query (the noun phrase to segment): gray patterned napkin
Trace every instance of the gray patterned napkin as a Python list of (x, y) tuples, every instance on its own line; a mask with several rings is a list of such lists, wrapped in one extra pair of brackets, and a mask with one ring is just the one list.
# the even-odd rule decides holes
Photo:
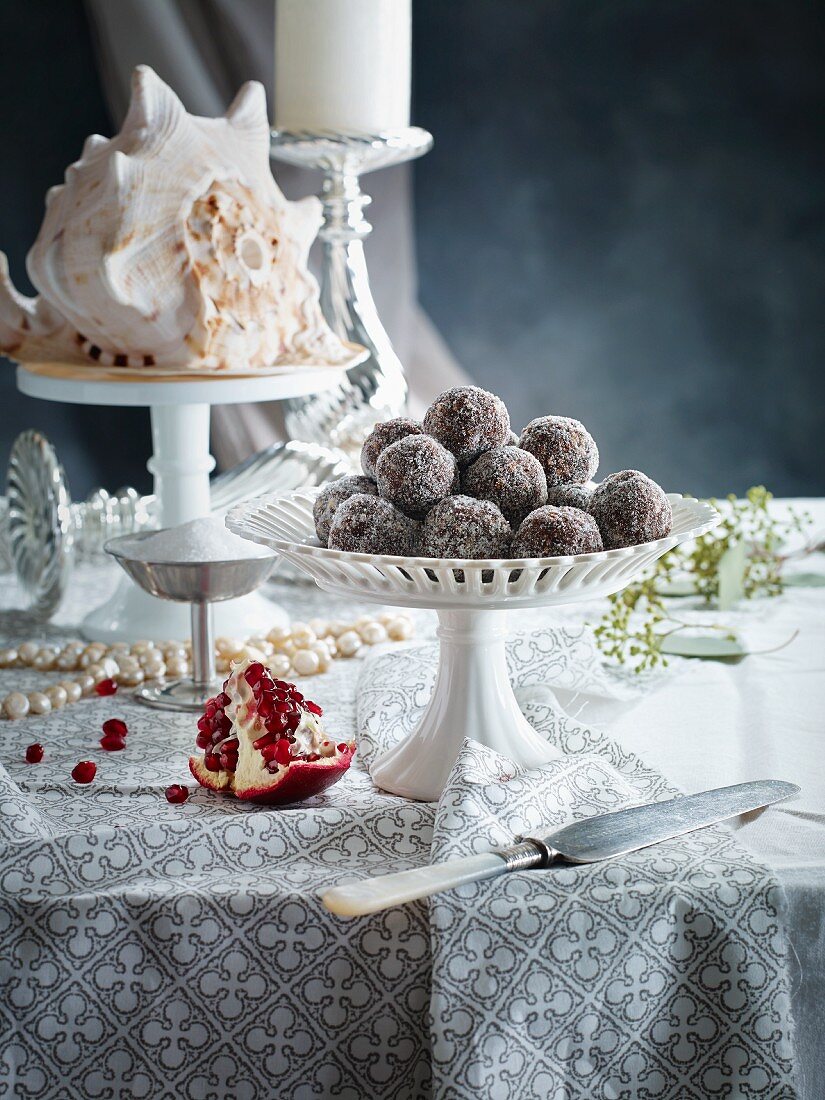
[[(540, 1098), (793, 1097), (792, 1030), (780, 891), (770, 873), (740, 848), (725, 827), (714, 827), (611, 863), (516, 873), (437, 896), (429, 906), (432, 949), (431, 1048), (434, 1094), (439, 1100)], [(566, 716), (549, 690), (535, 687), (521, 695), (524, 713), (538, 731), (566, 755), (530, 773), (476, 743), (467, 740), (436, 811), (432, 855), (437, 862), (506, 845), (516, 837), (635, 803), (674, 795), (665, 780), (607, 738)], [(417, 647), (373, 660), (365, 670), (359, 695), (359, 718), (369, 760), (412, 728), (434, 682), (434, 647)], [(576, 662), (565, 662), (558, 631), (543, 631), (510, 645), (511, 673), (517, 686), (536, 685), (544, 653), (554, 651), (553, 680), (597, 692), (612, 691), (583, 633), (572, 630)]]
[[(274, 1097), (397, 1100), (575, 1097), (791, 1097), (790, 1032), (783, 938), (775, 884), (721, 828), (603, 867), (520, 874), (345, 923), (325, 912), (317, 893), (345, 877), (380, 874), (509, 840), (528, 825), (555, 822), (668, 793), (664, 780), (610, 741), (560, 712), (542, 682), (607, 695), (616, 693), (584, 631), (558, 629), (515, 640), (509, 651), (527, 717), (567, 755), (538, 772), (522, 775), (506, 761), (468, 744), (439, 807), (376, 792), (359, 763), (322, 797), (282, 810), (259, 808), (197, 789), (182, 807), (165, 803), (164, 786), (187, 780), (186, 758), (192, 747), (192, 717), (148, 711), (125, 698), (88, 700), (47, 717), (0, 723), (0, 870), (0, 1096), (63, 1100), (128, 1096), (145, 1100), (270, 1100)], [(434, 647), (414, 646), (366, 662), (358, 704), (366, 758), (411, 729), (435, 679)], [(331, 732), (354, 736), (356, 703), (351, 663), (340, 662), (313, 683), (312, 695), (328, 707)], [(123, 753), (103, 754), (94, 750), (102, 719), (116, 713), (129, 723), (129, 745)], [(91, 787), (79, 787), (68, 778), (73, 763), (91, 754), (99, 771)], [(20, 746), (42, 740), (48, 755), (36, 768), (24, 763)]]

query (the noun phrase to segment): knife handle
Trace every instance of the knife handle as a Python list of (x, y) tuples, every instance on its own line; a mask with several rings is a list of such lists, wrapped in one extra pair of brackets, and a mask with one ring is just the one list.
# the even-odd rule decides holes
[(544, 856), (533, 843), (526, 842), (510, 848), (411, 869), (406, 871), (345, 883), (322, 892), (321, 899), (327, 909), (338, 916), (353, 917), (375, 912), (457, 887), (466, 883), (494, 878), (511, 870), (539, 866)]
[(509, 871), (506, 859), (494, 852), (421, 867), (369, 879), (354, 881), (330, 888), (320, 895), (325, 907), (337, 916), (353, 917), (375, 912), (434, 894), (470, 882), (492, 878)]

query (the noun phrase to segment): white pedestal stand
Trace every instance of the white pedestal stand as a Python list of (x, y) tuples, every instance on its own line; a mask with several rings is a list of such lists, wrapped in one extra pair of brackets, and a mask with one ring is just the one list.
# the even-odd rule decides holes
[(269, 546), (314, 578), (321, 589), (332, 593), (385, 604), (436, 609), (439, 617), (440, 660), (432, 698), (417, 726), (402, 742), (385, 752), (370, 768), (371, 779), (382, 789), (406, 797), (432, 802), (440, 796), (465, 737), (475, 741), (530, 769), (559, 754), (534, 731), (521, 712), (508, 677), (506, 662), (507, 611), (530, 607), (550, 607), (608, 595), (620, 590), (663, 553), (717, 525), (720, 517), (708, 503), (672, 495), (673, 529), (667, 537), (641, 545), (581, 555), (507, 561), (410, 558), (342, 552), (318, 547), (311, 512), (317, 490), (298, 490), (281, 496), (237, 505), (227, 514), (227, 527), (244, 538)]
[[(154, 491), (158, 499), (162, 527), (172, 526), (210, 514), (210, 475), (215, 463), (209, 451), (210, 406), (217, 405), (279, 400), (311, 394), (340, 385), (341, 371), (334, 369), (306, 368), (286, 374), (254, 377), (128, 380), (103, 373), (104, 377), (76, 377), (56, 368), (54, 374), (47, 373), (48, 368), (38, 366), (37, 373), (18, 366), (17, 384), (20, 391), (32, 397), (83, 405), (146, 407), (150, 409), (153, 453), (147, 465), (154, 478)], [(160, 600), (145, 593), (124, 575), (110, 600), (89, 612), (82, 625), (86, 637), (104, 642), (188, 638), (190, 630), (188, 607)], [(244, 636), (287, 622), (287, 613), (258, 593), (219, 604), (215, 610), (216, 629), (225, 635)]]

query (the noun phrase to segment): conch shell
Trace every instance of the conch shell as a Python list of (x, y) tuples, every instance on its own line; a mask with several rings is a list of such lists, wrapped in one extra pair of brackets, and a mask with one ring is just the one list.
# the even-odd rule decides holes
[(191, 116), (171, 89), (147, 66), (139, 66), (133, 74), (131, 104), (120, 133), (110, 140), (94, 134), (86, 140), (80, 159), (66, 170), (65, 183), (47, 192), (45, 219), (27, 259), (27, 272), (40, 295), (32, 299), (19, 294), (10, 282), (6, 257), (0, 252), (0, 351), (21, 362), (53, 362), (134, 368), (151, 373), (264, 372), (308, 365), (349, 367), (363, 350), (338, 339), (323, 320), (317, 284), (307, 269), (307, 253), (321, 223), (321, 205), (315, 197), (288, 203), (273, 179), (269, 165), (269, 130), (263, 86), (254, 81), (244, 85), (223, 119)]

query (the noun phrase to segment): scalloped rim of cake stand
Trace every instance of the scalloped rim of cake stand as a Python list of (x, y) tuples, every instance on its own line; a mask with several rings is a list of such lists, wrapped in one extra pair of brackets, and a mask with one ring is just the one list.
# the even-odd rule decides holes
[[(689, 496), (667, 494), (676, 515), (686, 511), (685, 523), (664, 538), (630, 546), (577, 555), (510, 559), (435, 559), (418, 556), (379, 555), (333, 550), (318, 545), (311, 519), (311, 505), (322, 487), (244, 501), (227, 512), (226, 527), (241, 537), (273, 549), (310, 574), (323, 589), (402, 606), (463, 609), (472, 607), (491, 610), (576, 602), (619, 590), (649, 563), (676, 546), (700, 536), (718, 524), (720, 516), (710, 503)], [(262, 524), (276, 518), (269, 509), (279, 510), (280, 531), (260, 529)], [(621, 572), (620, 583), (614, 586), (615, 572), (604, 578), (610, 566), (629, 566)], [(462, 569), (466, 581), (457, 582), (452, 571)], [(482, 575), (492, 570), (493, 580), (484, 583)], [(515, 571), (522, 575), (518, 580), (509, 579)], [(542, 583), (547, 574), (552, 574), (551, 581)], [(426, 573), (435, 574), (437, 580), (430, 580)], [(294, 537), (303, 530), (304, 539)]]

